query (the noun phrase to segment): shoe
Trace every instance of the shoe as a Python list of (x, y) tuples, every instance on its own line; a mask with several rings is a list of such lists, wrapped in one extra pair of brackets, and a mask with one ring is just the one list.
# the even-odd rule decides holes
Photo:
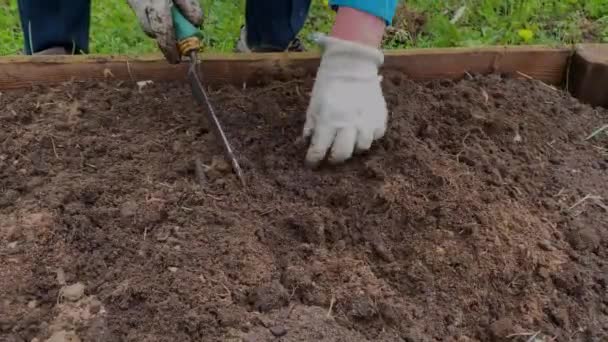
[(241, 26), (239, 38), (236, 44), (235, 51), (235, 52), (240, 53), (250, 53), (252, 52), (247, 43), (247, 33), (244, 25), (242, 26)]
[(294, 52), (305, 52), (306, 50), (305, 46), (304, 45), (299, 38), (296, 37), (295, 39), (291, 41), (287, 49), (287, 51)]
[[(264, 48), (254, 50), (249, 47), (247, 43), (247, 33), (246, 28), (243, 24), (241, 27), (239, 38), (236, 44), (234, 51), (238, 53), (264, 52), (275, 52), (277, 51), (266, 49), (262, 49)], [(291, 41), (286, 50), (290, 52), (302, 52), (307, 51), (300, 39), (296, 37), (296, 38)]]
[(46, 49), (33, 53), (33, 55), (67, 55), (69, 54), (65, 48), (61, 47), (53, 47)]

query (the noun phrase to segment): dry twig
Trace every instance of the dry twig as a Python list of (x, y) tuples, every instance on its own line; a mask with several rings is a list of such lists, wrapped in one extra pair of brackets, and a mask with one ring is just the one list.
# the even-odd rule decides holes
[(484, 99), (485, 104), (488, 104), (489, 100), (489, 96), (487, 92), (484, 88), (481, 88), (481, 92)]
[(126, 61), (127, 69), (128, 73), (131, 79), (134, 83), (136, 82), (134, 77), (132, 73), (130, 65), (129, 60)]
[(50, 136), (51, 141), (54, 154), (56, 158), (56, 159), (60, 159), (57, 152), (56, 147), (53, 136)]
[(332, 310), (335, 303), (335, 296), (332, 295), (332, 297), (330, 301), (330, 304), (326, 317), (329, 318), (332, 316)]
[[(528, 337), (528, 336), (533, 340), (541, 333), (540, 329), (539, 331), (533, 332), (528, 332), (514, 333), (506, 336), (506, 338), (523, 337)], [(530, 339), (527, 340), (530, 341)]]
[(195, 163), (195, 172), (197, 176), (199, 184), (201, 187), (205, 187), (207, 183), (207, 179), (205, 173), (206, 168), (208, 169), (202, 162), (199, 156), (196, 156), (194, 161)]
[(607, 213), (608, 211), (608, 206), (603, 203), (602, 200), (603, 199), (594, 199), (594, 203), (598, 206), (605, 210)]
[(546, 145), (557, 153), (561, 155), (562, 154), (564, 154), (553, 146), (553, 145), (556, 141), (557, 140), (552, 140), (554, 141), (544, 143), (546, 144)]
[(536, 338), (540, 333), (541, 332), (540, 330), (538, 331), (531, 336), (527, 341), (528, 342), (534, 342)]
[(588, 194), (582, 198), (570, 207), (569, 206), (568, 211), (570, 211), (583, 203), (588, 200), (601, 201), (603, 197), (595, 195)]
[(106, 79), (111, 78), (115, 78), (114, 74), (112, 73), (111, 69), (107, 68), (106, 67), (103, 71), (104, 78)]
[(534, 80), (538, 81), (543, 85), (548, 88), (555, 91), (558, 91), (558, 89), (553, 86), (546, 83), (542, 81), (536, 79), (531, 76), (519, 71), (516, 71), (516, 73), (525, 78), (530, 80)]
[(605, 125), (604, 125), (593, 132), (587, 137), (586, 138), (585, 140), (589, 140), (593, 138), (604, 131), (608, 129), (608, 124), (607, 124)]

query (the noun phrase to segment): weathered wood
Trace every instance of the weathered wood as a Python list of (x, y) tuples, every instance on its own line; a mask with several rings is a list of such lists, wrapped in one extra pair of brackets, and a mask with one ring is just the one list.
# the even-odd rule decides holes
[[(468, 73), (484, 73), (496, 72), (517, 75), (517, 70), (549, 84), (559, 85), (563, 83), (571, 49), (536, 46), (511, 46), (509, 47), (423, 49), (395, 50), (387, 51), (384, 68), (398, 70), (415, 80), (427, 80), (441, 78), (457, 79)], [(186, 64), (169, 65), (158, 55), (138, 57), (88, 55), (90, 56), (16, 56), (0, 58), (0, 89), (22, 88), (34, 85), (51, 84), (74, 80), (102, 80), (109, 77), (121, 80), (139, 81), (144, 80), (162, 81), (173, 80), (185, 80)], [(227, 54), (203, 54), (202, 72), (206, 83), (212, 85), (227, 83), (238, 85), (245, 83), (253, 84), (274, 78), (285, 79), (314, 74), (319, 64), (318, 53)]]
[[(154, 55), (141, 57), (109, 56), (92, 56), (37, 56), (31, 57), (21, 56), (0, 58), (0, 89), (7, 89), (28, 87), (33, 85), (54, 84), (68, 81), (101, 80), (108, 78), (135, 82), (145, 80), (161, 81), (182, 80), (186, 81), (187, 64), (170, 65), (162, 57)], [(275, 54), (269, 56), (257, 55), (202, 55), (204, 61), (201, 65), (205, 83), (213, 85), (226, 83), (239, 84), (253, 80), (258, 72), (271, 71), (277, 74), (283, 73), (284, 65), (313, 70), (318, 64), (318, 60), (313, 57)]]
[(601, 106), (608, 107), (608, 44), (583, 44), (576, 47), (576, 51), (572, 59), (569, 74), (569, 91), (582, 102), (597, 106)]
[(427, 80), (445, 78), (457, 79), (463, 77), (466, 72), (483, 74), (494, 73), (501, 73), (520, 78), (518, 71), (549, 84), (562, 85), (565, 79), (565, 71), (572, 51), (568, 48), (531, 47), (521, 46), (511, 46), (507, 47), (495, 47), (475, 49), (465, 48), (434, 49), (424, 50), (414, 50), (404, 58), (401, 52), (387, 53), (385, 67), (401, 70), (411, 78), (417, 80)]

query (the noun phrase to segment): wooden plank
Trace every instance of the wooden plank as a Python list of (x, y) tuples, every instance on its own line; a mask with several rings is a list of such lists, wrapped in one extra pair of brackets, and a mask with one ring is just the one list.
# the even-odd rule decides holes
[[(397, 50), (386, 51), (385, 69), (398, 70), (414, 80), (426, 80), (442, 78), (458, 79), (467, 73), (484, 73), (497, 72), (515, 75), (519, 71), (550, 84), (559, 85), (563, 83), (571, 49), (560, 47), (555, 48), (540, 46), (510, 46), (506, 47), (421, 49)], [(16, 56), (0, 58), (0, 90), (27, 87), (34, 85), (53, 84), (73, 80), (102, 80), (111, 74), (115, 79), (138, 81), (144, 80), (163, 81), (185, 79), (186, 67), (185, 63), (178, 65), (169, 65), (158, 55), (132, 57), (88, 55), (89, 56)], [(300, 53), (232, 54), (202, 54), (202, 70), (206, 84), (215, 85), (229, 83), (236, 85), (262, 83), (271, 79), (287, 79), (309, 75), (314, 75), (319, 63), (319, 54), (312, 52)]]
[(447, 49), (433, 53), (427, 53), (414, 55), (410, 58), (403, 58), (398, 55), (392, 56), (388, 54), (386, 58), (386, 67), (401, 70), (411, 78), (417, 80), (427, 80), (444, 78), (457, 79), (463, 77), (466, 72), (479, 74), (500, 73), (520, 78), (518, 71), (549, 84), (562, 85), (565, 80), (565, 72), (571, 52), (570, 48), (518, 47), (496, 47), (485, 49)]
[(569, 76), (569, 91), (582, 102), (597, 106), (608, 107), (608, 44), (581, 44), (576, 47), (576, 51), (572, 59)]
[[(30, 57), (21, 56), (0, 58), (0, 90), (27, 87), (34, 85), (53, 84), (69, 81), (96, 80), (102, 80), (108, 77), (120, 80), (131, 81), (153, 80), (157, 81), (186, 80), (187, 63), (172, 66), (159, 56), (148, 56), (131, 58), (118, 56), (40, 56)], [(313, 57), (309, 58), (275, 55), (266, 57), (258, 55), (233, 57), (229, 55), (221, 56), (202, 56), (205, 60), (201, 65), (206, 84), (216, 85), (225, 83), (240, 84), (251, 81), (258, 72), (269, 71), (280, 74), (286, 64), (299, 68), (314, 70), (318, 64), (318, 59)]]

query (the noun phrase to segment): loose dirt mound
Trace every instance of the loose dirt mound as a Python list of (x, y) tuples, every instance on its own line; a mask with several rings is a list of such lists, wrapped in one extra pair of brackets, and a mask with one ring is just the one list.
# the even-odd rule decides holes
[[(183, 84), (153, 84), (142, 89), (118, 83), (75, 84), (3, 94), (0, 98), (0, 335), (11, 341), (159, 341), (455, 341), (497, 340), (535, 341), (599, 341), (608, 339), (608, 138), (603, 132), (588, 140), (584, 138), (608, 121), (608, 111), (580, 105), (576, 100), (536, 82), (502, 79), (497, 76), (419, 84), (389, 73), (384, 84), (391, 112), (388, 134), (370, 151), (341, 166), (309, 170), (302, 165), (307, 145), (299, 137), (311, 84), (310, 80), (271, 84), (263, 88), (215, 90), (212, 97), (249, 180), (245, 191), (217, 156), (221, 153)], [(206, 166), (206, 185), (200, 187), (193, 160), (197, 155)]]

